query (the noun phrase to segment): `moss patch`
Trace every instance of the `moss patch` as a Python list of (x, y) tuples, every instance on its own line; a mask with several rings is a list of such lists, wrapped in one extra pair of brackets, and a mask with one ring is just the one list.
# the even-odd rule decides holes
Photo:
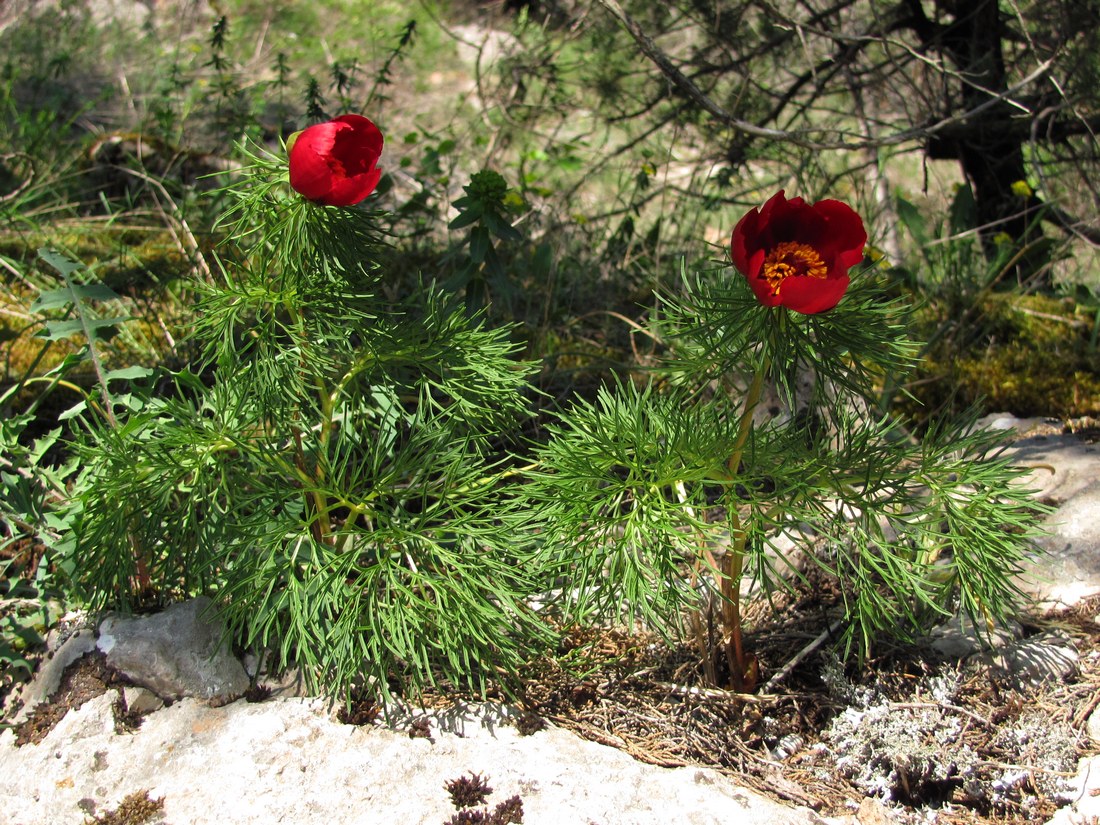
[[(1071, 300), (1011, 294), (990, 294), (949, 326), (934, 342), (909, 388), (922, 404), (911, 411), (919, 419), (979, 404), (988, 410), (1007, 411), (1022, 416), (1076, 417), (1100, 413), (1100, 355), (1093, 340), (1096, 310), (1081, 308)], [(933, 337), (936, 307), (930, 308), (922, 321), (925, 337)]]

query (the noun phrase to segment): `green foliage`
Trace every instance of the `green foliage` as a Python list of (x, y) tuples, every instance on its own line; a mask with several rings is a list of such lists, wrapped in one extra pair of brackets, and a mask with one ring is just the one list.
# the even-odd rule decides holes
[[(724, 605), (726, 633), (740, 637), (736, 601), (743, 570), (767, 592), (786, 585), (782, 572), (797, 566), (783, 535), (802, 535), (816, 546), (811, 559), (839, 582), (844, 597), (846, 638), (864, 656), (884, 634), (911, 639), (957, 608), (981, 622), (1007, 616), (1023, 598), (1014, 581), (1033, 534), (1036, 508), (1018, 483), (1023, 471), (996, 459), (997, 438), (965, 421), (928, 433), (920, 442), (907, 438), (897, 421), (874, 411), (885, 407), (878, 393), (886, 378), (897, 379), (913, 366), (915, 347), (907, 338), (901, 302), (888, 298), (870, 273), (862, 274), (836, 310), (809, 316), (759, 306), (741, 276), (696, 278), (668, 312), (664, 337), (672, 346), (662, 373), (674, 379), (671, 384), (624, 385), (602, 390), (594, 403), (578, 403), (549, 428), (549, 443), (538, 451), (539, 469), (533, 477), (533, 493), (547, 517), (547, 554), (569, 571), (561, 604), (568, 617), (595, 622), (638, 618), (667, 632), (679, 626), (684, 610), (706, 611), (711, 600)], [(772, 380), (789, 413), (755, 418), (765, 378)], [(799, 381), (808, 374), (813, 382), (807, 391)], [(738, 378), (753, 376), (747, 391)]]
[(0, 668), (0, 695), (5, 695), (18, 683), (30, 679), (34, 668), (34, 654), (45, 648), (45, 635), (49, 628), (55, 624), (58, 617), (57, 605), (35, 585), (20, 579), (10, 571), (10, 564), (5, 564), (0, 581)]
[(910, 377), (912, 398), (900, 406), (917, 421), (933, 420), (950, 411), (982, 404), (989, 409), (1010, 410), (1019, 415), (1065, 416), (1090, 415), (1100, 406), (1100, 371), (1095, 358), (1096, 307), (1085, 287), (1077, 286), (1071, 301), (1040, 293), (1023, 293), (1016, 281), (1018, 265), (1033, 255), (1050, 256), (1049, 240), (1026, 245), (1014, 243), (1006, 236), (997, 239), (997, 255), (991, 259), (983, 253), (975, 227), (974, 201), (969, 187), (959, 187), (946, 216), (935, 220), (904, 198), (898, 197), (898, 213), (913, 243), (908, 266), (887, 270), (904, 294), (919, 296), (921, 305), (914, 318), (913, 329), (923, 340), (919, 364)]
[(451, 231), (471, 227), (466, 242), (468, 249), (467, 260), (444, 286), (450, 290), (464, 292), (468, 308), (475, 310), (484, 305), (491, 292), (506, 300), (514, 294), (515, 288), (507, 276), (493, 239), (512, 243), (524, 240), (522, 234), (513, 227), (509, 214), (521, 200), (509, 190), (507, 183), (499, 173), (489, 170), (484, 170), (473, 175), (469, 184), (464, 187), (465, 195), (455, 200), (453, 205), (460, 213), (448, 224)]
[(548, 428), (549, 442), (536, 453), (538, 471), (532, 473), (532, 489), (528, 491), (546, 523), (547, 537), (544, 551), (566, 570), (562, 604), (568, 615), (586, 623), (605, 621), (633, 623), (636, 618), (661, 632), (673, 633), (684, 610), (698, 608), (699, 594), (688, 572), (704, 548), (700, 541), (716, 528), (707, 521), (710, 499), (730, 478), (724, 464), (736, 442), (736, 422), (724, 417), (717, 404), (694, 404), (683, 392), (659, 393), (652, 385), (641, 389), (629, 384), (601, 390), (594, 402), (578, 402)]
[(235, 633), (243, 643), (276, 647), (284, 664), (302, 664), (315, 687), (340, 695), (363, 673), (385, 694), (391, 681), (414, 687), (440, 678), (484, 688), (486, 679), (517, 673), (526, 656), (550, 635), (525, 602), (541, 577), (521, 528), (528, 515), (499, 480), (508, 474), (498, 442), (524, 415), (523, 389), (530, 368), (517, 361), (506, 330), (490, 330), (429, 285), (402, 303), (382, 300), (373, 215), (361, 210), (317, 207), (279, 186), (286, 172), (271, 158), (234, 186), (233, 237), (246, 244), (224, 268), (222, 282), (205, 288), (196, 333), (215, 372), (209, 387), (188, 372), (171, 374), (172, 389), (113, 429), (91, 420), (80, 454), (91, 475), (81, 499), (80, 581), (93, 605), (104, 605), (135, 597), (134, 582), (148, 581), (165, 596), (202, 591), (218, 596)]
[[(842, 303), (831, 312), (804, 316), (778, 308), (762, 309), (742, 276), (728, 270), (700, 275), (686, 281), (683, 296), (667, 296), (662, 334), (676, 353), (663, 369), (678, 382), (722, 380), (726, 382), (762, 368), (770, 373), (782, 398), (793, 407), (800, 374), (812, 369), (819, 406), (828, 387), (854, 397), (872, 398), (887, 378), (906, 373), (912, 368), (919, 348), (909, 337), (907, 301), (891, 296), (891, 285), (870, 270), (855, 278)], [(821, 404), (821, 412), (828, 416), (830, 409)]]
[[(315, 687), (340, 695), (365, 676), (381, 693), (441, 681), (485, 686), (513, 676), (553, 639), (545, 614), (531, 608), (558, 593), (554, 621), (642, 621), (672, 637), (713, 606), (728, 616), (743, 573), (769, 590), (784, 586), (791, 536), (842, 588), (850, 646), (864, 654), (883, 633), (911, 636), (955, 607), (980, 620), (1009, 613), (1019, 596), (1010, 583), (1036, 514), (990, 436), (957, 422), (913, 441), (887, 412), (918, 361), (903, 284), (933, 297), (949, 322), (930, 336), (963, 352), (1001, 337), (1017, 311), (987, 312), (983, 301), (1012, 274), (1017, 247), (988, 259), (972, 233), (977, 215), (972, 191), (962, 188), (941, 223), (902, 198), (897, 212), (917, 243), (913, 271), (862, 272), (837, 308), (816, 317), (760, 308), (741, 277), (717, 270), (676, 280), (672, 262), (703, 260), (705, 235), (724, 252), (733, 218), (781, 179), (804, 194), (861, 196), (867, 153), (820, 152), (719, 127), (640, 58), (632, 37), (606, 14), (556, 28), (519, 14), (508, 37), (484, 41), (468, 78), (449, 69), (455, 46), (427, 14), (398, 3), (287, 5), (264, 10), (262, 30), (250, 6), (230, 1), (200, 28), (100, 27), (74, 2), (6, 28), (0, 118), (0, 210), (7, 272), (39, 245), (74, 247), (55, 238), (61, 216), (84, 220), (96, 237), (152, 213), (194, 271), (176, 301), (194, 306), (191, 340), (154, 369), (111, 369), (105, 340), (136, 326), (113, 308), (120, 292), (130, 314), (151, 296), (138, 284), (105, 286), (64, 255), (43, 253), (57, 277), (30, 308), (42, 348), (76, 348), (55, 367), (40, 357), (4, 399), (0, 471), (4, 549), (44, 548), (28, 610), (9, 619), (0, 652), (16, 668), (48, 593), (67, 581), (95, 608), (208, 593), (219, 600), (238, 642), (275, 648), (282, 664), (303, 664)], [(749, 6), (703, 17), (672, 5), (628, 4), (646, 30), (670, 32), (661, 47), (692, 51), (677, 58), (721, 105), (748, 121), (856, 134), (843, 105), (851, 71), (798, 71), (795, 30), (820, 50), (823, 28), (781, 24)], [(263, 151), (309, 120), (369, 105), (388, 135), (377, 212), (316, 207), (289, 192), (285, 164)], [(197, 181), (177, 165), (214, 157), (207, 171), (244, 165), (231, 187), (195, 202)], [(60, 416), (14, 403), (39, 387), (79, 392), (83, 401)], [(104, 156), (86, 146), (87, 123), (97, 135), (117, 125), (133, 156)], [(549, 423), (528, 412), (536, 366), (520, 357), (541, 359)], [(122, 234), (98, 248), (146, 261), (145, 240)], [(766, 377), (791, 414), (768, 418), (759, 391)], [(699, 37), (696, 16), (724, 30), (718, 42)], [(859, 55), (866, 41), (853, 39), (841, 62)], [(790, 95), (772, 94), (785, 77)]]
[[(80, 265), (53, 251), (41, 250), (42, 259), (58, 272), (62, 286), (43, 290), (30, 307), (43, 340), (35, 362), (41, 361), (55, 341), (82, 336), (85, 345), (39, 376), (30, 370), (0, 393), (0, 598), (0, 695), (31, 674), (33, 653), (43, 646), (46, 631), (57, 619), (59, 598), (66, 590), (67, 578), (75, 570), (73, 526), (78, 517), (71, 500), (84, 478), (76, 458), (62, 449), (63, 431), (38, 410), (57, 386), (80, 390), (68, 377), (96, 350), (100, 335), (122, 319), (101, 317), (95, 306), (118, 297), (100, 283), (77, 279)], [(111, 407), (106, 395), (104, 405), (93, 405), (101, 412)], [(69, 412), (83, 410), (84, 400)], [(107, 372), (105, 381), (115, 376)]]
[(40, 250), (40, 257), (59, 273), (62, 283), (62, 287), (42, 292), (29, 308), (32, 313), (62, 309), (66, 310), (62, 318), (46, 320), (39, 335), (49, 341), (58, 341), (79, 334), (85, 341), (85, 354), (93, 364), (108, 419), (112, 416), (112, 404), (108, 383), (110, 377), (104, 369), (97, 345), (104, 330), (113, 330), (128, 318), (124, 316), (100, 316), (92, 302), (117, 301), (119, 296), (102, 283), (81, 284), (72, 277), (81, 269), (81, 265), (52, 250)]

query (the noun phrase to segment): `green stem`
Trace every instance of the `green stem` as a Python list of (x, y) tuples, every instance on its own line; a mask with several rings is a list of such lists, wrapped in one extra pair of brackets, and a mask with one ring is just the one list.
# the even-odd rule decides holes
[[(334, 425), (333, 419), (334, 399), (320, 380), (314, 380), (314, 385), (318, 395), (321, 417), (317, 454), (311, 473), (306, 461), (302, 441), (302, 431), (295, 425), (292, 430), (295, 448), (295, 464), (303, 475), (312, 479), (313, 489), (308, 492), (306, 504), (307, 514), (311, 509), (315, 517), (310, 521), (310, 530), (315, 540), (321, 544), (329, 544), (333, 542), (329, 503), (322, 491), (316, 488), (326, 480), (322, 457), (327, 456)], [(303, 377), (309, 376), (315, 378), (307, 369), (309, 346), (303, 315), (298, 307), (286, 302), (282, 304), (290, 317), (295, 330), (300, 352), (300, 367)], [(300, 417), (300, 408), (294, 417)]]
[(753, 414), (762, 394), (765, 375), (768, 370), (768, 366), (765, 362), (755, 372), (746, 396), (744, 407), (738, 427), (738, 431), (730, 457), (727, 462), (727, 468), (731, 476), (736, 476), (745, 445), (752, 427)]
[(66, 388), (80, 395), (87, 403), (90, 408), (104, 419), (110, 421), (105, 411), (85, 389), (74, 383), (58, 377), (42, 376), (24, 379), (23, 386), (35, 383), (48, 383), (49, 385), (44, 393), (38, 397), (28, 409), (28, 412), (32, 412), (49, 391), (55, 386)]

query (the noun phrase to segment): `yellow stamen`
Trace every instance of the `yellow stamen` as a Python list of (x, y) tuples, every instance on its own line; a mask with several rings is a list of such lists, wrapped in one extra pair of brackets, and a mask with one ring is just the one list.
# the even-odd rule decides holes
[(823, 279), (827, 277), (828, 268), (818, 252), (812, 247), (806, 244), (794, 242), (783, 242), (770, 251), (765, 259), (760, 277), (767, 281), (772, 291), (771, 295), (778, 295), (781, 283), (787, 278), (793, 276), (808, 276)]

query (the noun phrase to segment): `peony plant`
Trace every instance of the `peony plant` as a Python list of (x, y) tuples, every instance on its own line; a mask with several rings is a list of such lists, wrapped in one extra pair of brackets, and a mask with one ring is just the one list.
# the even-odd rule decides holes
[[(80, 450), (86, 478), (73, 517), (77, 580), (96, 606), (132, 604), (202, 592), (215, 597), (239, 643), (275, 651), (278, 665), (299, 665), (314, 689), (346, 697), (359, 688), (382, 694), (429, 684), (514, 685), (530, 660), (555, 642), (554, 627), (639, 621), (672, 637), (684, 631), (698, 647), (701, 674), (713, 685), (747, 692), (777, 664), (754, 657), (742, 626), (742, 587), (774, 593), (814, 564), (840, 587), (844, 606), (836, 618), (850, 649), (865, 655), (882, 635), (913, 636), (955, 610), (983, 623), (1008, 614), (1020, 595), (1012, 579), (1027, 546), (1035, 511), (1013, 468), (996, 457), (997, 440), (968, 422), (942, 423), (918, 439), (905, 432), (882, 391), (911, 368), (917, 349), (907, 336), (904, 301), (876, 268), (860, 266), (867, 235), (859, 214), (842, 202), (775, 195), (743, 216), (731, 231), (730, 266), (685, 278), (652, 326), (667, 355), (653, 374), (615, 381), (559, 411), (538, 444), (526, 445), (515, 435), (527, 418), (530, 366), (518, 359), (517, 329), (491, 327), (453, 294), (428, 285), (392, 299), (378, 214), (363, 206), (380, 182), (383, 133), (365, 116), (344, 115), (300, 131), (281, 156), (259, 151), (226, 191), (234, 204), (222, 222), (229, 238), (197, 307), (194, 337), (203, 357), (195, 370), (159, 371), (155, 395), (88, 420)], [(451, 228), (470, 226), (471, 261), (480, 262), (487, 233), (520, 243), (502, 208), (506, 183), (494, 172), (473, 179)]]
[[(260, 151), (224, 192), (235, 204), (223, 220), (228, 238), (196, 310), (194, 340), (205, 356), (196, 368), (155, 375), (159, 393), (138, 410), (121, 411), (117, 430), (90, 419), (81, 455), (89, 476), (77, 530), (78, 580), (95, 606), (129, 606), (202, 592), (214, 597), (238, 644), (271, 651), (276, 667), (298, 666), (313, 690), (346, 698), (356, 689), (383, 696), (437, 682), (480, 688), (509, 681), (553, 636), (526, 600), (544, 586), (516, 490), (497, 482), (507, 474), (508, 457), (499, 446), (527, 416), (524, 392), (532, 366), (520, 361), (511, 328), (491, 328), (433, 285), (391, 299), (377, 214), (361, 204), (378, 184), (382, 134), (366, 117), (345, 115), (299, 132), (284, 156)], [(138, 569), (144, 570), (152, 589), (142, 589)]]
[(1015, 577), (1031, 544), (1037, 507), (1017, 482), (1023, 472), (997, 457), (1000, 436), (976, 428), (971, 420), (938, 423), (919, 439), (906, 433), (883, 393), (912, 367), (917, 351), (906, 324), (906, 302), (877, 268), (860, 266), (867, 237), (860, 215), (839, 200), (804, 201), (780, 191), (739, 219), (731, 234), (732, 277), (726, 268), (685, 279), (681, 292), (665, 296), (666, 315), (654, 324), (668, 355), (649, 380), (610, 384), (593, 399), (578, 400), (550, 427), (551, 439), (538, 449), (532, 493), (545, 517), (546, 551), (564, 570), (561, 609), (571, 621), (636, 622), (694, 639), (707, 682), (736, 691), (752, 690), (775, 663), (760, 663), (745, 643), (741, 606), (743, 588), (767, 595), (805, 580), (812, 566), (837, 582), (844, 607), (834, 621), (848, 652), (866, 656), (883, 638), (914, 638), (955, 612), (965, 612), (981, 628), (1011, 612), (1022, 598)]

